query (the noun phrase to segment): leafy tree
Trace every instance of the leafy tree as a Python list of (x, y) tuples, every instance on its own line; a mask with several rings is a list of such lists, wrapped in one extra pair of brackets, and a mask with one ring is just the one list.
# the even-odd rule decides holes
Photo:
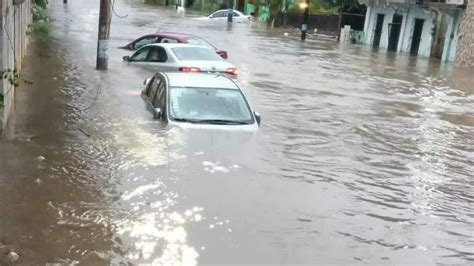
[(48, 3), (48, 0), (35, 0), (35, 4), (38, 6), (39, 6), (44, 9), (44, 7), (45, 9)]

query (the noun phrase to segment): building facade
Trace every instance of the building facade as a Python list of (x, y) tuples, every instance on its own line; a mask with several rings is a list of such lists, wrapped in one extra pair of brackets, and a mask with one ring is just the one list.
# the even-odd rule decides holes
[(460, 29), (458, 46), (457, 50), (456, 65), (460, 67), (474, 67), (474, 1), (470, 0), (467, 7), (463, 22), (462, 23)]
[(366, 19), (364, 29), (364, 43), (378, 49), (384, 49), (395, 52), (405, 52), (417, 56), (438, 58), (443, 61), (454, 61), (455, 59), (460, 25), (465, 13), (465, 0), (358, 0), (362, 4), (367, 4), (367, 8)]

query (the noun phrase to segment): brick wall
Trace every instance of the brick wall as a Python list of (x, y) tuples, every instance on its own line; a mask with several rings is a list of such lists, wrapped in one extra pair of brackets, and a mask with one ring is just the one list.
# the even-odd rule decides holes
[(474, 67), (474, 0), (468, 0), (468, 5), (464, 15), (462, 23), (460, 29), (458, 45), (457, 49), (456, 62), (456, 66), (463, 67)]

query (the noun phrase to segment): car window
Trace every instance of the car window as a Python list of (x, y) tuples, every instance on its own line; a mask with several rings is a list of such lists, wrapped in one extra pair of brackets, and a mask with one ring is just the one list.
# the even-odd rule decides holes
[(156, 47), (151, 47), (146, 59), (147, 62), (166, 62), (167, 60), (167, 55), (165, 49), (161, 47), (158, 47), (154, 46)]
[(230, 89), (202, 88), (194, 88), (172, 87), (169, 90), (169, 115), (171, 119), (186, 119), (198, 121), (199, 120), (218, 120), (235, 121), (249, 123), (253, 123), (254, 121), (248, 104), (240, 90)]
[(214, 51), (207, 48), (193, 47), (175, 47), (177, 48), (172, 48), (173, 53), (175, 54), (178, 59), (184, 61), (190, 60), (215, 61), (219, 61), (223, 59), (218, 55)]
[(213, 13), (211, 17), (214, 18), (220, 17), (224, 17), (227, 16), (227, 11), (218, 11), (214, 13)]
[(149, 37), (145, 37), (139, 40), (134, 43), (134, 49), (138, 49), (148, 44), (157, 42), (158, 41), (158, 37), (154, 36), (147, 36)]
[(179, 41), (175, 39), (164, 37), (159, 41), (162, 43), (179, 43)]
[(164, 109), (166, 99), (165, 95), (166, 93), (166, 89), (165, 82), (163, 81), (161, 81), (158, 87), (158, 89), (155, 97), (153, 103), (154, 106), (157, 107), (162, 108), (163, 111)]
[(151, 94), (151, 90), (152, 86), (151, 85), (155, 82), (153, 81), (157, 78), (156, 77), (152, 77), (150, 81), (147, 83), (146, 88), (146, 94), (149, 98)]
[(237, 17), (240, 16), (237, 12), (233, 12), (233, 16)]
[(145, 61), (147, 57), (149, 50), (150, 52), (150, 47), (143, 47), (132, 55), (131, 58), (132, 61)]
[(203, 39), (199, 38), (194, 38), (188, 38), (188, 43), (191, 44), (204, 46), (213, 49), (215, 49), (215, 47), (208, 42)]
[(160, 77), (156, 77), (153, 81), (153, 82), (150, 87), (149, 92), (149, 99), (151, 103), (152, 103), (154, 107), (157, 107), (154, 103), (155, 96), (156, 98), (157, 91), (162, 80)]

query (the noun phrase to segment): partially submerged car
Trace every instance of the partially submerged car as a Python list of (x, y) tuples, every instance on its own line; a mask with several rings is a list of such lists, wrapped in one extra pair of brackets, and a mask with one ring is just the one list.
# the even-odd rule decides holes
[(228, 75), (234, 78), (237, 76), (238, 72), (236, 67), (220, 57), (209, 48), (202, 46), (195, 45), (162, 43), (163, 44), (150, 44), (141, 48), (132, 55), (123, 57), (123, 60), (130, 63), (140, 65), (151, 65), (156, 72), (175, 72), (173, 71), (188, 72), (220, 73)]
[[(218, 21), (226, 21), (231, 10), (229, 9), (224, 9), (216, 11), (208, 16), (204, 17), (198, 17), (197, 19), (201, 20)], [(237, 10), (232, 10), (232, 20), (238, 23), (248, 23), (252, 21), (252, 16), (248, 15), (246, 15), (243, 13)]]
[(223, 58), (226, 59), (229, 57), (227, 51), (221, 50), (217, 48), (212, 44), (206, 40), (200, 37), (191, 34), (171, 32), (158, 32), (156, 33), (142, 36), (123, 46), (119, 48), (130, 50), (136, 50), (148, 44), (157, 43), (183, 43), (204, 46), (209, 48), (213, 50)]
[(186, 127), (199, 127), (228, 128), (247, 130), (257, 130), (260, 124), (260, 115), (251, 109), (243, 93), (237, 84), (231, 79), (222, 75), (215, 75), (196, 73), (158, 73), (145, 81), (145, 87), (142, 92), (142, 96), (146, 103), (147, 107), (153, 114), (155, 118), (161, 120), (169, 125), (176, 125)]

